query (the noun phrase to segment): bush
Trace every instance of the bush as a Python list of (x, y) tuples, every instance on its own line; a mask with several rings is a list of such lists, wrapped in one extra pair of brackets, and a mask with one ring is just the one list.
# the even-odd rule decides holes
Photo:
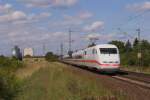
[[(139, 60), (137, 56), (138, 52), (141, 52), (142, 54), (142, 58), (140, 59), (141, 61), (141, 65), (144, 67), (150, 67), (150, 42), (146, 40), (143, 40), (139, 43), (138, 39), (136, 38), (133, 43), (130, 42), (129, 40), (125, 43), (121, 41), (112, 41), (108, 43), (116, 45), (119, 49), (121, 58), (121, 65), (137, 66), (139, 65)], [(134, 45), (131, 45), (132, 43)], [(127, 45), (124, 45), (125, 44)]]
[(0, 68), (5, 68), (3, 69), (14, 71), (19, 68), (22, 67), (23, 67), (23, 62), (20, 61), (14, 58), (11, 59), (6, 57), (0, 57)]
[(23, 63), (20, 61), (14, 58), (11, 59), (3, 56), (0, 56), (0, 100), (13, 100), (16, 95), (17, 95), (21, 88), (19, 87), (21, 87), (20, 80), (16, 78), (15, 73), (17, 69), (23, 66)]
[(53, 62), (58, 60), (58, 56), (54, 55), (52, 52), (48, 52), (45, 56), (45, 59), (48, 61)]
[(142, 59), (142, 62), (143, 66), (150, 66), (150, 51), (144, 51)]
[(20, 81), (15, 77), (15, 75), (6, 71), (2, 71), (1, 69), (0, 74), (0, 100), (13, 100), (17, 95), (20, 91), (21, 90), (20, 86), (21, 87)]

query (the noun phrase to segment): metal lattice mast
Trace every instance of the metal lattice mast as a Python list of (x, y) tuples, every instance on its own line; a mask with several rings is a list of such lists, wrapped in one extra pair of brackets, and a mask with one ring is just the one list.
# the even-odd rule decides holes
[(141, 32), (140, 27), (138, 30), (137, 28), (138, 36), (138, 42), (139, 40), (138, 45), (138, 62), (140, 68), (142, 65), (142, 56), (141, 43)]

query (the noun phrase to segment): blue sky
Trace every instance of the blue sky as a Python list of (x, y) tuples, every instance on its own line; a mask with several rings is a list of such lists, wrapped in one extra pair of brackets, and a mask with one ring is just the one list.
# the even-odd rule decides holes
[(0, 40), (1, 38), (0, 46), (1, 46), (0, 50), (0, 54), (11, 55), (11, 50), (14, 45), (18, 45), (22, 50), (25, 48), (30, 47), (34, 48), (35, 54), (38, 55), (43, 55), (43, 45), (45, 45), (46, 51), (52, 51), (56, 53), (59, 53), (60, 42), (64, 44), (65, 52), (67, 52), (68, 48), (68, 30), (71, 29), (72, 31), (72, 39), (75, 41), (71, 44), (73, 45), (73, 50), (83, 48), (87, 46), (89, 42), (89, 39), (94, 38), (98, 38), (97, 43), (107, 43), (107, 42), (115, 39), (120, 40), (126, 41), (128, 39), (133, 40), (137, 34), (136, 29), (141, 27), (142, 38), (150, 40), (149, 30), (150, 22), (149, 18), (150, 16), (150, 0), (0, 0)]

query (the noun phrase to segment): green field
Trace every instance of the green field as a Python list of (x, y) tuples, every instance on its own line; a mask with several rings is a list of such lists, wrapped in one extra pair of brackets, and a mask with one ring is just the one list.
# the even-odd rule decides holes
[[(123, 93), (119, 92), (113, 92), (110, 90), (104, 87), (102, 86), (104, 85), (99, 84), (96, 79), (92, 79), (87, 76), (81, 76), (80, 73), (77, 73), (72, 70), (65, 65), (57, 62), (50, 63), (46, 62), (44, 62), (41, 64), (37, 62), (36, 61), (34, 66), (36, 65), (37, 65), (38, 68), (32, 68), (33, 66), (30, 66), (31, 68), (23, 69), (22, 74), (18, 73), (18, 77), (19, 76), (23, 77), (24, 83), (23, 90), (16, 99), (17, 100), (125, 100), (126, 96)], [(28, 75), (25, 74), (25, 77), (24, 75), (27, 71), (28, 73)], [(34, 61), (32, 62), (29, 64), (34, 63)], [(39, 67), (38, 66), (42, 66), (41, 68)], [(43, 66), (44, 63), (44, 68)]]

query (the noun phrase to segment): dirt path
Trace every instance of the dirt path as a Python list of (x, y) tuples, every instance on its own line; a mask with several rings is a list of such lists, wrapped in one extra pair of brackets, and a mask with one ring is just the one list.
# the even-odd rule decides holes
[(36, 59), (30, 58), (26, 58), (25, 60), (24, 58), (25, 67), (18, 70), (16, 73), (17, 76), (22, 79), (23, 78), (29, 77), (30, 76), (35, 72), (39, 70), (41, 68), (47, 67), (47, 66), (49, 63), (48, 62), (41, 58), (34, 58)]

